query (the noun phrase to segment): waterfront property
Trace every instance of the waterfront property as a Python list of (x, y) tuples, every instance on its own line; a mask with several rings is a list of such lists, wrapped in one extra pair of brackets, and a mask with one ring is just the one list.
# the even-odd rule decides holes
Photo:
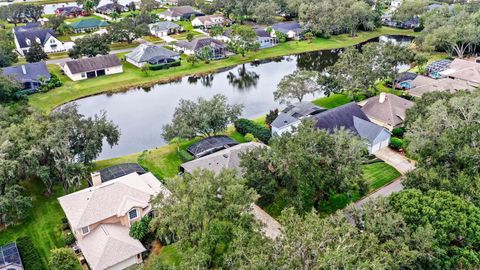
[(273, 24), (271, 27), (272, 31), (271, 32), (271, 36), (273, 37), (277, 37), (277, 33), (275, 32), (279, 32), (282, 33), (288, 37), (289, 39), (298, 40), (302, 39), (302, 33), (304, 30), (300, 24), (299, 22), (294, 21), (290, 21), (288, 22), (284, 22)]
[(97, 7), (96, 12), (101, 14), (108, 15), (112, 14), (114, 12), (120, 13), (128, 11), (128, 8), (120, 4), (116, 3), (110, 3)]
[(191, 145), (187, 150), (190, 154), (196, 158), (200, 158), (202, 157), (236, 145), (239, 143), (227, 136), (219, 135), (215, 136), (208, 137), (197, 142)]
[(151, 45), (142, 44), (137, 47), (131, 52), (125, 55), (126, 61), (138, 67), (141, 67), (147, 65), (155, 66), (158, 65), (167, 65), (176, 62), (180, 61), (180, 54), (176, 52), (167, 49), (158, 45), (150, 44)]
[[(278, 45), (278, 38), (274, 37), (271, 36), (266, 30), (262, 29), (255, 28), (253, 29), (257, 35), (257, 41), (261, 49), (268, 48)], [(230, 42), (232, 39), (232, 30), (227, 30), (221, 35), (213, 37), (224, 42)]]
[(150, 30), (151, 34), (158, 37), (162, 37), (183, 32), (183, 27), (175, 23), (168, 21), (160, 21), (162, 22), (153, 23), (148, 25)]
[(199, 55), (202, 48), (206, 47), (210, 48), (212, 52), (210, 60), (214, 60), (221, 59), (226, 57), (227, 49), (227, 45), (221, 41), (211, 38), (198, 38), (189, 42), (187, 41), (179, 41), (174, 44), (173, 48), (179, 52), (184, 53), (187, 55)]
[(281, 135), (287, 132), (293, 132), (294, 127), (298, 127), (303, 119), (311, 117), (327, 110), (315, 105), (310, 102), (301, 102), (299, 103), (293, 104), (286, 107), (271, 124), (272, 131), (272, 135)]
[(373, 154), (389, 145), (391, 135), (389, 131), (383, 127), (372, 122), (371, 122), (367, 116), (355, 102), (352, 102), (347, 104), (315, 115), (316, 127), (331, 132), (343, 128), (362, 138), (366, 142), (369, 154)]
[[(182, 164), (180, 169), (182, 173), (192, 173), (197, 170), (207, 170), (212, 171), (216, 174), (220, 173), (223, 169), (236, 170), (240, 176), (243, 172), (240, 163), (240, 154), (241, 154), (259, 147), (267, 147), (266, 145), (254, 142), (245, 143), (232, 146), (216, 152), (207, 154), (204, 156), (189, 162)], [(281, 225), (272, 217), (258, 206), (256, 204), (252, 204), (250, 211), (257, 220), (264, 224), (262, 231), (264, 235), (272, 239), (274, 239), (281, 235)]]
[(375, 96), (368, 99), (359, 103), (363, 111), (373, 123), (380, 125), (386, 128), (391, 131), (395, 128), (402, 126), (406, 116), (406, 111), (411, 108), (415, 104), (413, 102), (397, 96), (396, 95), (384, 93), (383, 92), (379, 95)]
[(47, 82), (51, 76), (45, 63), (43, 62), (37, 62), (35, 63), (31, 63), (8, 67), (3, 68), (2, 73), (3, 76), (10, 76), (23, 85), (23, 90), (33, 91), (37, 91), (41, 85), (42, 81)]
[(95, 31), (101, 28), (107, 27), (109, 24), (108, 22), (104, 21), (94, 18), (91, 18), (87, 19), (79, 20), (70, 24), (72, 28), (74, 33), (78, 33), (91, 32)]
[(175, 21), (188, 20), (193, 16), (201, 16), (205, 15), (200, 12), (195, 10), (190, 6), (180, 6), (176, 7), (171, 7), (169, 8), (165, 11), (158, 14), (158, 17), (165, 20), (170, 21)]
[(142, 253), (146, 251), (142, 243), (129, 235), (129, 229), (132, 224), (144, 217), (153, 215), (151, 202), (155, 196), (161, 193), (168, 197), (170, 193), (153, 174), (149, 173), (140, 174), (135, 172), (104, 182), (99, 172), (93, 172), (92, 177), (93, 187), (82, 190), (59, 198), (58, 200), (67, 218), (73, 234), (77, 240), (77, 244), (88, 264), (90, 269), (94, 270), (117, 269), (123, 269), (142, 262)]
[(120, 61), (116, 55), (105, 55), (101, 56), (93, 57), (68, 61), (63, 64), (62, 68), (66, 76), (68, 76), (71, 80), (75, 81), (98, 77), (106, 75), (121, 73), (123, 72), (123, 67)]
[(16, 28), (14, 31), (16, 50), (20, 55), (24, 56), (29, 50), (33, 43), (37, 43), (41, 45), (45, 53), (51, 53), (62, 52), (66, 50), (63, 42), (56, 38), (53, 29), (48, 28), (44, 29), (41, 28), (36, 24), (29, 26)]
[(61, 7), (56, 9), (55, 11), (55, 15), (60, 16), (62, 16), (66, 18), (73, 18), (81, 15), (85, 15), (85, 14), (82, 8), (75, 6), (68, 6), (64, 7)]
[(204, 29), (210, 29), (210, 28), (219, 26), (221, 27), (229, 25), (230, 21), (221, 14), (216, 14), (212, 15), (202, 16), (197, 17), (191, 22), (193, 27), (198, 27)]

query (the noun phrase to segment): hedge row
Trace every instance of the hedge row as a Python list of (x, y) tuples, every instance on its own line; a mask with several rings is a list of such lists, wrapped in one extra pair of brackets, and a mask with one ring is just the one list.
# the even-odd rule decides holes
[(236, 129), (240, 134), (245, 135), (248, 133), (250, 133), (256, 138), (263, 142), (263, 143), (268, 144), (269, 141), (271, 137), (271, 132), (268, 128), (248, 119), (241, 118), (236, 121), (235, 121), (234, 125)]
[(152, 70), (158, 70), (167, 69), (171, 67), (181, 66), (181, 61), (179, 60), (174, 62), (168, 63), (159, 64), (153, 65), (149, 65), (149, 69)]
[(22, 261), (25, 270), (43, 270), (47, 268), (42, 259), (40, 254), (29, 237), (21, 237), (17, 238), (16, 242)]

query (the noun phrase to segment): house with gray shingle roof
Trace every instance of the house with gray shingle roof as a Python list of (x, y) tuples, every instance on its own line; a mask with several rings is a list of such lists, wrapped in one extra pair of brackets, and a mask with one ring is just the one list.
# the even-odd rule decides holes
[(160, 21), (162, 22), (153, 23), (148, 25), (150, 30), (151, 34), (158, 37), (162, 37), (178, 33), (183, 32), (183, 27), (175, 23), (168, 21)]
[(5, 67), (2, 71), (2, 76), (10, 76), (23, 85), (23, 90), (37, 90), (40, 86), (43, 79), (45, 83), (48, 79), (49, 81), (51, 76), (45, 63), (46, 62), (38, 62), (34, 63), (23, 64), (18, 66)]
[(64, 52), (66, 49), (63, 42), (56, 38), (53, 29), (43, 29), (35, 27), (31, 28), (27, 27), (20, 28), (14, 29), (15, 43), (17, 52), (23, 56), (27, 53), (29, 49), (35, 42), (40, 44), (45, 52), (48, 53)]
[(71, 80), (75, 81), (98, 77), (102, 76), (115, 74), (123, 72), (123, 68), (122, 64), (116, 55), (113, 54), (109, 55), (103, 55), (95, 57), (85, 58), (68, 61), (63, 64), (62, 68), (66, 76), (68, 76)]
[(170, 191), (151, 173), (140, 174), (135, 172), (104, 182), (99, 172), (94, 172), (92, 176), (92, 182), (94, 186), (59, 198), (58, 200), (66, 216), (79, 247), (91, 270), (123, 269), (142, 262), (142, 253), (146, 251), (142, 243), (129, 235), (129, 228), (135, 222), (146, 216), (152, 215), (152, 200), (161, 193), (165, 196), (170, 196)]
[(288, 22), (284, 22), (273, 24), (271, 27), (272, 31), (271, 32), (272, 37), (277, 37), (276, 31), (284, 34), (290, 39), (298, 40), (302, 38), (302, 34), (304, 30), (300, 23), (295, 21), (290, 21)]
[(327, 110), (318, 106), (317, 106), (310, 102), (301, 102), (299, 103), (293, 104), (286, 107), (277, 117), (271, 124), (272, 130), (272, 135), (281, 135), (287, 132), (292, 132), (294, 127), (298, 127), (303, 119), (311, 117)]
[(317, 128), (332, 132), (339, 129), (344, 129), (349, 131), (353, 134), (362, 138), (366, 143), (370, 154), (373, 154), (383, 148), (388, 147), (391, 135), (389, 131), (383, 127), (372, 122), (371, 122), (367, 116), (355, 102), (352, 102), (336, 108), (328, 110), (315, 116), (316, 126)]
[(165, 11), (158, 14), (158, 17), (165, 20), (170, 21), (174, 21), (189, 20), (193, 14), (194, 17), (195, 16), (201, 16), (205, 15), (200, 12), (195, 10), (190, 6), (180, 6), (176, 7), (171, 7), (169, 8)]
[(172, 46), (176, 51), (190, 55), (199, 54), (200, 50), (205, 47), (209, 47), (212, 50), (213, 56), (211, 60), (221, 59), (226, 57), (227, 49), (227, 45), (221, 41), (211, 38), (198, 38), (189, 42), (187, 41), (179, 41)]
[(137, 47), (131, 52), (125, 55), (126, 61), (138, 67), (141, 67), (147, 65), (155, 65), (172, 63), (180, 60), (180, 54), (176, 52), (172, 51), (160, 46), (152, 44), (150, 45), (142, 44)]

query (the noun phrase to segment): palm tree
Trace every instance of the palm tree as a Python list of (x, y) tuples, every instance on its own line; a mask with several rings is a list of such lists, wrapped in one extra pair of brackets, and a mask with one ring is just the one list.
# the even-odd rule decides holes
[(118, 12), (114, 11), (110, 14), (110, 17), (114, 20), (112, 21), (116, 21), (120, 16), (120, 14)]
[(93, 12), (95, 7), (95, 3), (91, 0), (87, 0), (83, 2), (83, 10), (88, 14), (94, 13)]

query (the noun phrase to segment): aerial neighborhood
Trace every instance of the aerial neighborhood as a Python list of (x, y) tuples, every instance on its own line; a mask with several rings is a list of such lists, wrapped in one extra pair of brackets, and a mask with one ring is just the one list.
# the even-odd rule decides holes
[(480, 2), (471, 0), (255, 0), (146, 0), (132, 1), (102, 0), (0, 1), (0, 270), (49, 269), (53, 270), (278, 269), (480, 269)]

